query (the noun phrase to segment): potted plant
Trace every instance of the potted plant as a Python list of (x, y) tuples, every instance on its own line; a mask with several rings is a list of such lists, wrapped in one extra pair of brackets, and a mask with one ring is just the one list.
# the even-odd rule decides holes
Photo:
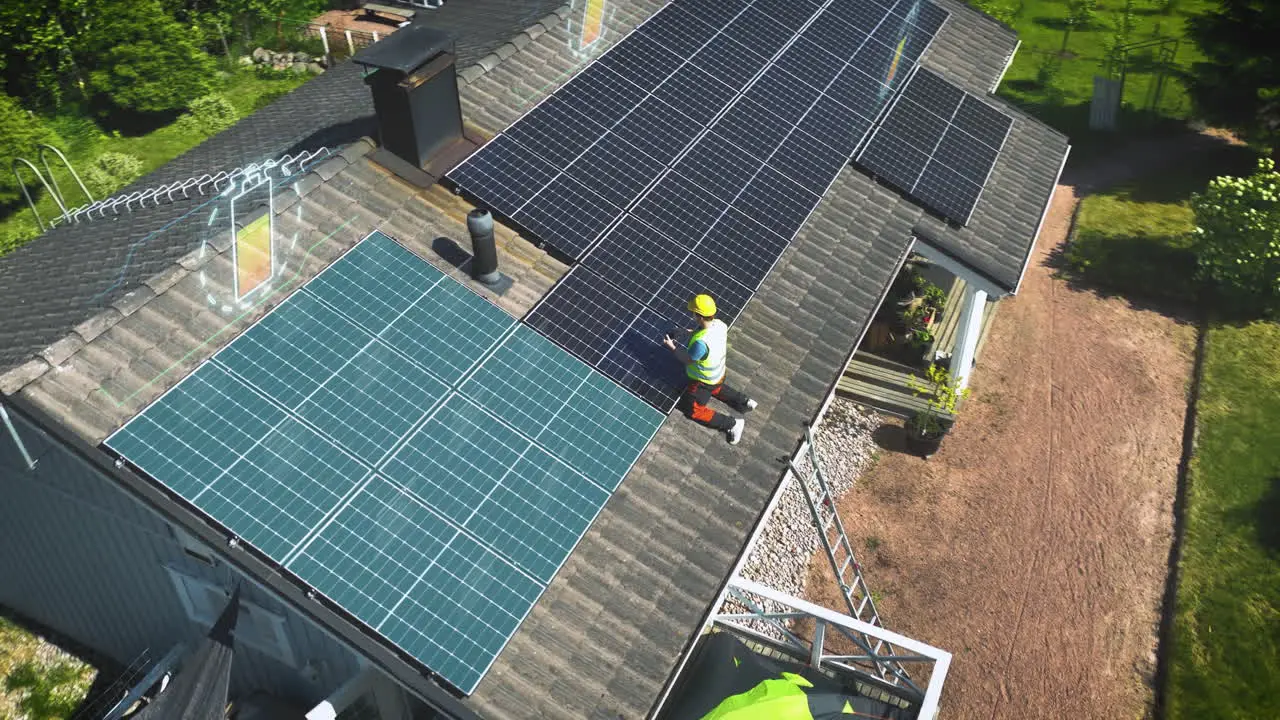
[(937, 452), (944, 437), (950, 428), (957, 403), (968, 395), (968, 389), (958, 389), (952, 384), (947, 370), (935, 363), (928, 367), (923, 381), (913, 375), (908, 378), (908, 384), (916, 396), (925, 398), (926, 408), (915, 413), (906, 423), (906, 444), (909, 451), (927, 459)]

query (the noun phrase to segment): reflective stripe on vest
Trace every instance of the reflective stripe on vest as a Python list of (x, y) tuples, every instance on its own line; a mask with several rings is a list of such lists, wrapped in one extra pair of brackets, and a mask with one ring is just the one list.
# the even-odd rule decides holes
[(727, 327), (721, 320), (712, 320), (708, 327), (702, 328), (691, 335), (688, 345), (690, 351), (696, 341), (701, 341), (707, 346), (708, 354), (702, 360), (696, 361), (687, 366), (686, 373), (690, 379), (712, 385), (716, 385), (723, 381), (725, 373), (725, 360), (727, 352)]

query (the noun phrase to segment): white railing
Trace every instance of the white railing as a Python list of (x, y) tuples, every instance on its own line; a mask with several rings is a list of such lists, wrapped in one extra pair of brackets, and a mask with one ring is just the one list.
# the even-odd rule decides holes
[[(919, 705), (919, 720), (932, 720), (936, 717), (939, 701), (951, 660), (950, 653), (902, 635), (780, 592), (756, 582), (734, 576), (728, 584), (724, 607), (711, 617), (711, 625), (769, 644), (781, 643), (797, 657), (806, 658), (812, 667), (845, 676), (853, 675), (862, 680), (895, 693), (910, 695)], [(915, 681), (903, 678), (895, 685), (880, 680), (877, 668), (916, 664), (928, 670), (926, 687), (920, 688)], [(801, 637), (794, 628), (802, 619), (813, 623), (813, 638)], [(841, 641), (851, 644), (858, 649), (853, 653), (834, 650), (832, 643)], [(877, 653), (865, 640), (866, 636), (881, 641), (885, 650)], [(761, 610), (766, 606), (786, 608), (781, 612)]]
[(136, 207), (144, 207), (149, 203), (153, 206), (190, 197), (193, 192), (201, 196), (207, 195), (210, 190), (215, 196), (234, 187), (240, 178), (260, 173), (276, 172), (283, 178), (289, 178), (332, 153), (326, 146), (316, 150), (299, 152), (293, 155), (284, 155), (279, 158), (251, 164), (229, 171), (222, 171), (111, 197), (83, 205), (67, 211), (66, 217), (73, 223), (104, 217), (108, 211), (117, 215), (123, 210), (127, 212)]

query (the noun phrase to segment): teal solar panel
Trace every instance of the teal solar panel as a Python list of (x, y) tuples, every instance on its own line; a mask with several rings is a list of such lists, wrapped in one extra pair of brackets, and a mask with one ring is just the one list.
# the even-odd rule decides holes
[(539, 444), (610, 492), (616, 488), (666, 416), (644, 403), (636, 402), (634, 396), (528, 327), (520, 325), (461, 388), (461, 392), (533, 438)]
[(409, 431), (448, 391), (448, 386), (412, 361), (384, 345), (371, 341), (325, 382), (297, 411), (300, 416), (372, 466), (378, 464)]
[(470, 693), (558, 571), (665, 417), (387, 237), (375, 232), (105, 441), (106, 446), (280, 565), (464, 693)]
[(252, 378), (252, 384), (272, 399), (290, 409), (296, 408), (372, 339), (335, 311), (305, 293), (297, 293), (217, 354), (217, 360), (227, 369), (243, 378)]

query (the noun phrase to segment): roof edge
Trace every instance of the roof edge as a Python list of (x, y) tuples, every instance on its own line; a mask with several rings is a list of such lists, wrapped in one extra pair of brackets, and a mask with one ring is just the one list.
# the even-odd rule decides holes
[(1041, 216), (1034, 233), (1025, 259), (1016, 284), (1010, 294), (1017, 294), (1030, 263), (1031, 259), (1060, 184), (1062, 175), (1071, 153), (1072, 146), (1068, 143), (1051, 189), (1044, 206)]
[[(789, 485), (788, 479), (792, 474), (789, 467), (784, 468), (772, 493), (753, 525), (730, 570), (721, 580), (714, 599), (707, 606), (695, 632), (691, 635), (646, 717), (650, 720), (655, 720), (676, 687), (680, 676), (691, 658), (699, 640), (704, 634), (713, 615), (724, 602), (731, 579), (740, 573)], [(820, 423), (835, 398), (839, 381), (856, 354), (870, 327), (870, 320), (884, 303), (895, 279), (916, 243), (913, 238), (905, 243), (900, 255), (860, 333), (836, 376), (828, 386), (825, 398), (807, 427), (812, 428)], [(788, 460), (794, 459), (805, 451), (806, 437), (800, 436)]]
[(267, 562), (257, 557), (242, 543), (228, 551), (226, 539), (182, 504), (174, 500), (145, 478), (131, 470), (123, 460), (113, 459), (105, 450), (90, 444), (26, 398), (16, 395), (1, 399), (23, 419), (56, 441), (94, 469), (110, 478), (123, 490), (166, 523), (175, 524), (212, 549), (229, 565), (273, 594), (286, 605), (296, 610), (323, 632), (358, 655), (363, 656), (393, 679), (434, 707), (459, 720), (482, 720), (463, 701), (435, 682), (430, 675), (398, 655), (361, 630), (355, 622), (329, 607), (329, 603), (318, 596), (310, 596)]

